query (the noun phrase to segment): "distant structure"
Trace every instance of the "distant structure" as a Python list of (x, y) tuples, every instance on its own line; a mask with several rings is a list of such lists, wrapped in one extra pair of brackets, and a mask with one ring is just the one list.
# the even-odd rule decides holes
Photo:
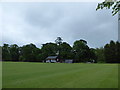
[(58, 56), (48, 56), (46, 59), (46, 63), (73, 63), (73, 59), (71, 59), (59, 60)]
[(54, 63), (58, 62), (58, 56), (48, 56), (46, 59), (46, 63)]
[(73, 59), (67, 59), (63, 62), (68, 63), (73, 63)]
[(118, 40), (120, 43), (120, 10), (118, 13)]

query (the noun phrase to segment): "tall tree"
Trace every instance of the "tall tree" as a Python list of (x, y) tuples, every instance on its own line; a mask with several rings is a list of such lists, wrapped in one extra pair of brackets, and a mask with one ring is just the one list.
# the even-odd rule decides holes
[(117, 52), (117, 63), (120, 63), (120, 44), (117, 40), (116, 44)]
[(0, 61), (2, 61), (2, 46), (0, 46)]
[(94, 48), (90, 48), (88, 52), (89, 54), (89, 61), (92, 62), (97, 63), (97, 56), (95, 52), (95, 49)]
[(57, 37), (57, 40), (56, 38), (55, 42), (58, 46), (58, 49), (56, 54), (57, 54), (58, 57), (59, 55), (59, 59), (57, 60), (61, 61), (60, 58), (61, 60), (60, 52), (61, 54), (60, 46), (62, 43), (63, 39), (61, 37)]
[(4, 44), (2, 47), (2, 60), (5, 61), (10, 61), (11, 59), (10, 49), (9, 44)]
[(110, 49), (110, 45), (108, 44), (107, 43), (104, 47), (105, 51), (104, 52), (106, 62), (111, 62), (111, 60), (109, 56), (110, 52), (111, 54), (109, 47)]
[(104, 48), (105, 48), (104, 54), (105, 52), (105, 58), (107, 63), (118, 63), (119, 62), (118, 57), (120, 56), (118, 56), (120, 52), (119, 50), (120, 46), (119, 48), (119, 43), (115, 43), (114, 41), (110, 41), (110, 44), (106, 44)]
[(22, 59), (24, 61), (36, 62), (37, 61), (38, 49), (35, 45), (31, 43), (32, 44), (25, 45), (22, 47), (21, 48), (20, 54), (21, 53), (20, 59)]
[(10, 45), (10, 52), (12, 61), (19, 61), (19, 49), (18, 45), (14, 44), (12, 45)]
[(55, 39), (56, 44), (60, 45), (62, 42), (63, 41), (61, 37), (57, 37), (56, 41)]
[(68, 43), (64, 42), (62, 44), (61, 43), (59, 47), (60, 51), (59, 58), (60, 56), (61, 61), (64, 61), (66, 59), (73, 59), (72, 47), (68, 44)]
[(104, 49), (103, 47), (99, 48), (96, 48), (95, 50), (96, 58), (98, 63), (105, 63), (105, 60)]
[(45, 60), (47, 58), (45, 57), (52, 56), (56, 55), (56, 54), (58, 50), (58, 48), (57, 44), (53, 43), (46, 43), (45, 45), (44, 43), (41, 49), (42, 55), (43, 58), (41, 59)]
[[(75, 62), (84, 62), (88, 61), (90, 56), (89, 57), (89, 52), (90, 50), (88, 46), (87, 47), (87, 43), (84, 43), (88, 41), (83, 40), (78, 40), (76, 41), (75, 41), (73, 46), (73, 50), (75, 54)], [(84, 41), (84, 42), (83, 43), (83, 41)]]

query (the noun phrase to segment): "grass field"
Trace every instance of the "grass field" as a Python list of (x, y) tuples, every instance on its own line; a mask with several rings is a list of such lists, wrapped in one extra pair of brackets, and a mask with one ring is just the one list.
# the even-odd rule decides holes
[(0, 89), (2, 89), (2, 62), (0, 60)]
[(118, 86), (118, 65), (116, 64), (74, 64), (56, 63), (37, 63), (19, 62), (3, 62), (3, 84), (2, 82), (3, 88), (117, 88)]

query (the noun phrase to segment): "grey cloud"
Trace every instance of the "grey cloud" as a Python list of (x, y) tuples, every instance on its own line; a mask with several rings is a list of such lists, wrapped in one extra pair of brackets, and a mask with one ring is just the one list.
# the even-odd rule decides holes
[[(11, 44), (12, 43), (17, 43), (20, 45), (33, 42), (34, 43), (38, 46), (41, 44), (48, 42), (54, 42), (57, 36), (62, 36), (63, 40), (71, 44), (72, 45), (75, 40), (79, 39), (83, 39), (87, 40), (90, 47), (98, 47), (102, 46), (108, 42), (112, 39), (117, 41), (117, 16), (113, 17), (111, 15), (111, 11), (106, 10), (102, 10), (98, 11), (95, 10), (97, 3), (20, 3), (22, 4), (12, 5), (8, 4), (10, 5), (5, 6), (3, 10), (5, 10), (4, 12), (7, 16), (7, 14), (11, 15), (9, 17), (5, 16), (4, 17), (5, 21), (3, 26), (8, 27), (8, 25), (13, 28), (5, 28), (6, 33), (4, 33), (3, 38), (3, 43), (7, 42)], [(16, 34), (17, 36), (11, 36), (10, 30), (14, 31), (14, 35)], [(10, 20), (13, 19), (12, 21), (7, 21)]]
[(44, 28), (48, 28), (55, 24), (56, 23), (61, 19), (60, 12), (59, 11), (55, 11), (51, 10), (48, 9), (44, 14), (43, 12), (38, 10), (39, 11), (31, 11), (26, 14), (26, 21), (31, 25), (39, 26), (40, 27)]

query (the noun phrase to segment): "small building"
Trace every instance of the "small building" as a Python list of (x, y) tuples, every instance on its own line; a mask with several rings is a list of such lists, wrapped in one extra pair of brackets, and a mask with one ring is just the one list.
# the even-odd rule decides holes
[(46, 59), (46, 63), (54, 63), (58, 62), (58, 56), (48, 56)]
[(73, 63), (73, 59), (67, 59), (66, 58), (65, 63)]

